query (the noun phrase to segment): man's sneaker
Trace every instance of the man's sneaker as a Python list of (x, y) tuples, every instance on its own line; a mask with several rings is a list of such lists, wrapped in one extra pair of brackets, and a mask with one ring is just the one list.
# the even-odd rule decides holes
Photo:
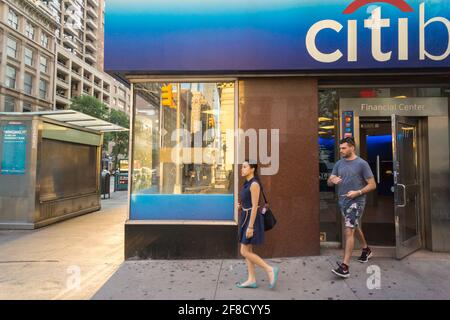
[(346, 264), (342, 263), (343, 264), (337, 263), (338, 267), (338, 268), (332, 270), (333, 273), (338, 276), (344, 278), (348, 278), (350, 274), (349, 272), (349, 268)]
[(359, 262), (364, 263), (368, 262), (368, 261), (372, 256), (372, 252), (370, 248), (368, 247), (363, 249), (362, 250), (361, 256), (358, 259)]

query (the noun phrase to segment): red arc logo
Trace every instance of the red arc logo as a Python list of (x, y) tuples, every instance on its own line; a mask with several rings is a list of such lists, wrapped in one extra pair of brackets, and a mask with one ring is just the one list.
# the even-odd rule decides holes
[(346, 14), (350, 14), (354, 12), (360, 8), (361, 7), (371, 3), (387, 3), (392, 5), (400, 9), (401, 11), (406, 12), (412, 12), (414, 11), (412, 7), (404, 0), (355, 0), (345, 9), (343, 13)]

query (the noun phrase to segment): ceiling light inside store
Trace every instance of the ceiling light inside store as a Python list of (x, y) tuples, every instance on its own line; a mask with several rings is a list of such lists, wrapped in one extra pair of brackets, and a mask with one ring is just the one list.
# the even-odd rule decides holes
[(328, 130), (334, 129), (336, 127), (333, 125), (329, 125), (331, 126), (320, 126), (321, 129)]
[(319, 117), (319, 122), (330, 121), (334, 120), (333, 119), (325, 117)]

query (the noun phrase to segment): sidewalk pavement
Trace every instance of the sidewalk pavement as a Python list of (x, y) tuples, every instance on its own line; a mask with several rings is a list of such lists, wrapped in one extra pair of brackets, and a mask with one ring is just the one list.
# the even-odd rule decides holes
[[(275, 259), (268, 260), (270, 263), (282, 267), (277, 287), (273, 290), (268, 289), (268, 282), (262, 269), (257, 269), (258, 289), (240, 289), (235, 286), (236, 282), (245, 280), (246, 268), (244, 260), (204, 260), (158, 261), (152, 260), (124, 262), (117, 271), (99, 291), (94, 295), (93, 299), (147, 299), (170, 300), (184, 299), (191, 300), (265, 300), (270, 299), (277, 300), (324, 299), (329, 300), (358, 299), (450, 299), (450, 254), (442, 254), (420, 251), (400, 261), (390, 258), (375, 257), (365, 264), (361, 264), (355, 260), (350, 267), (351, 277), (344, 280), (336, 277), (331, 272), (339, 258), (340, 251), (335, 250), (336, 255)], [(378, 288), (374, 272), (379, 267), (380, 280)]]
[[(346, 280), (336, 278), (330, 271), (341, 254), (340, 250), (323, 249), (322, 256), (274, 259), (268, 261), (281, 267), (279, 282), (275, 290), (269, 290), (263, 271), (257, 268), (258, 289), (239, 289), (234, 286), (236, 282), (244, 280), (246, 269), (243, 259), (230, 260), (124, 261), (124, 223), (126, 219), (126, 209), (127, 191), (111, 193), (111, 199), (102, 200), (102, 210), (35, 230), (28, 231), (10, 230), (0, 230), (0, 299), (158, 299), (162, 300), (185, 299), (222, 299), (226, 300), (251, 299), (257, 300), (278, 299), (450, 299), (450, 254), (442, 254), (420, 251), (400, 261), (380, 256), (384, 254), (381, 250), (374, 250), (375, 257), (363, 265), (355, 261), (350, 266), (351, 277)], [(367, 281), (376, 286), (375, 275), (367, 273), (369, 266), (380, 267), (380, 289), (368, 289)]]
[(102, 210), (91, 213), (35, 230), (0, 230), (0, 299), (89, 299), (119, 267), (124, 258), (123, 248), (124, 230), (124, 223), (126, 219), (126, 209), (127, 191), (111, 193), (111, 199), (102, 200)]

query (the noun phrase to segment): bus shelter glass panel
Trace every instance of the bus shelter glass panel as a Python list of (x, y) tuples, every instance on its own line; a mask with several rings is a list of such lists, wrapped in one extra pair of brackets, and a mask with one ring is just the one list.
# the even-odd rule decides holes
[(158, 83), (146, 82), (134, 84), (134, 120), (132, 150), (133, 154), (130, 208), (130, 220), (234, 220), (234, 172), (235, 82)]

